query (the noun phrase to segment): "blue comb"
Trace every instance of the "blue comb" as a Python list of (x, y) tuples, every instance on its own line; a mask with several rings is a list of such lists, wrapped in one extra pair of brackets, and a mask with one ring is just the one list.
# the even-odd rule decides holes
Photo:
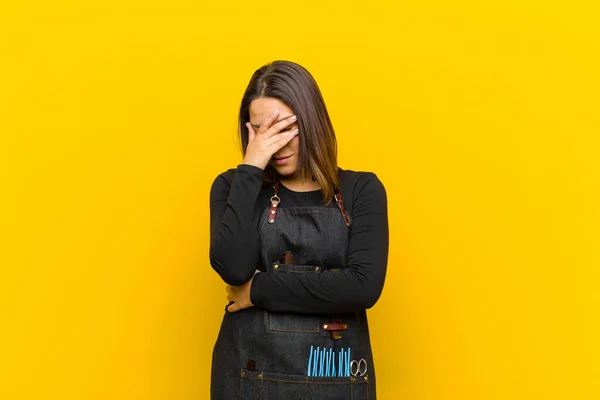
[(317, 376), (317, 369), (318, 357), (319, 347), (316, 348), (313, 359), (313, 372), (312, 376)]
[(323, 376), (323, 352), (326, 350), (324, 349), (320, 351), (319, 352), (319, 375), (317, 376)]
[(348, 350), (348, 354), (347, 367), (348, 368), (347, 373), (348, 371), (347, 376), (351, 375), (350, 374), (350, 370), (351, 356), (351, 350), (349, 346)]
[(336, 351), (334, 351), (331, 357), (332, 369), (332, 375), (333, 377), (337, 376), (336, 371), (336, 360), (335, 362), (336, 355)]
[(310, 376), (311, 376), (312, 356), (313, 358), (313, 346), (311, 345), (309, 358), (308, 363), (308, 368), (307, 375)]
[(348, 350), (346, 353), (345, 368), (346, 366), (346, 376), (350, 376), (350, 348), (348, 348)]

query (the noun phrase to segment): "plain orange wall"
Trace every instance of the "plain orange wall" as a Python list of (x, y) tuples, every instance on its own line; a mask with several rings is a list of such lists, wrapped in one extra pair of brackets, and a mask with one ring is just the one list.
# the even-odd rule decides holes
[(210, 356), (226, 300), (224, 286), (208, 264), (208, 194), (215, 175), (241, 162), (235, 131), (237, 106), (252, 72), (267, 61), (285, 58), (306, 65), (320, 84), (338, 135), (341, 167), (376, 172), (388, 190), (391, 233), (389, 272), (382, 299), (369, 313), (381, 400), (598, 399), (598, 282), (600, 230), (599, 149), (600, 119), (600, 9), (597, 1), (471, 0), (417, 2), (373, 1), (231, 2), (115, 1), (20, 1), (0, 5), (0, 171), (2, 189), (0, 263), (1, 350), (0, 399), (17, 399), (208, 399)]

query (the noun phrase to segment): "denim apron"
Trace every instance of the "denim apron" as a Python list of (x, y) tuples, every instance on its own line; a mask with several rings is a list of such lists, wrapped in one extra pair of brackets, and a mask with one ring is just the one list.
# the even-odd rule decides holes
[[(366, 314), (365, 310), (340, 315), (320, 314), (300, 314), (284, 312), (271, 312), (256, 306), (233, 313), (225, 313), (213, 353), (211, 383), (211, 400), (294, 400), (298, 399), (331, 400), (376, 400), (374, 369)], [(259, 271), (275, 274), (331, 274), (345, 268), (351, 221), (339, 193), (328, 206), (279, 207), (278, 185), (276, 181), (273, 185), (274, 192), (270, 206), (266, 206), (259, 223), (260, 246)], [(364, 359), (367, 364), (367, 373), (361, 376), (324, 377), (307, 375), (311, 346), (329, 349), (351, 348), (351, 359)]]

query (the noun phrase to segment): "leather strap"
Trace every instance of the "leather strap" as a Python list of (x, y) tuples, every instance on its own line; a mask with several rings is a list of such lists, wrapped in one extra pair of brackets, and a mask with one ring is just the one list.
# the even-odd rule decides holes
[[(271, 206), (269, 212), (269, 217), (268, 222), (271, 224), (275, 223), (277, 215), (277, 211), (279, 207), (280, 199), (278, 195), (279, 187), (279, 183), (275, 176), (273, 185), (274, 193), (270, 200), (271, 202)], [(349, 229), (351, 226), (351, 222), (347, 214), (342, 197), (341, 193), (336, 187), (334, 198), (338, 207), (339, 208), (344, 219), (345, 224)]]
[(322, 325), (323, 330), (328, 331), (340, 331), (347, 330), (348, 328), (348, 324), (346, 323), (332, 322), (327, 322)]
[(341, 192), (336, 192), (335, 196), (334, 197), (339, 208), (341, 212), (347, 227), (351, 227), (351, 223), (345, 209), (343, 201)]
[(322, 325), (323, 330), (328, 331), (331, 339), (336, 340), (341, 339), (342, 337), (342, 331), (349, 329), (347, 323), (339, 322), (327, 322)]
[(271, 197), (270, 202), (271, 200), (271, 205), (269, 213), (269, 218), (268, 222), (271, 224), (275, 223), (275, 222), (277, 215), (277, 210), (280, 202), (280, 198), (278, 196), (279, 183), (275, 180), (273, 187), (274, 191), (274, 195)]

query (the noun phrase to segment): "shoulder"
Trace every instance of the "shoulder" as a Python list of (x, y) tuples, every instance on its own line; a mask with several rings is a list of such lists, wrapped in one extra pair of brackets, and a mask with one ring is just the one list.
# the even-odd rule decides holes
[(349, 205), (349, 208), (359, 203), (367, 202), (372, 203), (385, 204), (386, 200), (386, 192), (384, 184), (374, 172), (349, 170), (339, 168), (340, 186), (344, 202)]
[(356, 195), (365, 190), (370, 191), (385, 191), (385, 188), (382, 182), (374, 172), (350, 170), (339, 168), (340, 186), (343, 192), (353, 195)]
[(236, 172), (236, 168), (231, 168), (217, 175), (213, 182), (213, 185), (218, 184), (226, 184), (230, 186), (234, 178)]
[(262, 178), (264, 171), (257, 167), (251, 165), (245, 164), (240, 164), (235, 168), (231, 168), (221, 173), (215, 178), (213, 182), (213, 186), (218, 185), (222, 185), (231, 186), (234, 180), (236, 175), (243, 175), (243, 177), (248, 177), (257, 180)]
[(217, 175), (214, 179), (210, 188), (210, 196), (211, 202), (215, 201), (219, 201), (227, 198), (229, 194), (231, 188), (235, 173), (235, 169), (229, 169)]
[(213, 181), (210, 189), (211, 197), (212, 198), (227, 196), (231, 188), (234, 178), (236, 170), (232, 168), (225, 171), (217, 175)]

